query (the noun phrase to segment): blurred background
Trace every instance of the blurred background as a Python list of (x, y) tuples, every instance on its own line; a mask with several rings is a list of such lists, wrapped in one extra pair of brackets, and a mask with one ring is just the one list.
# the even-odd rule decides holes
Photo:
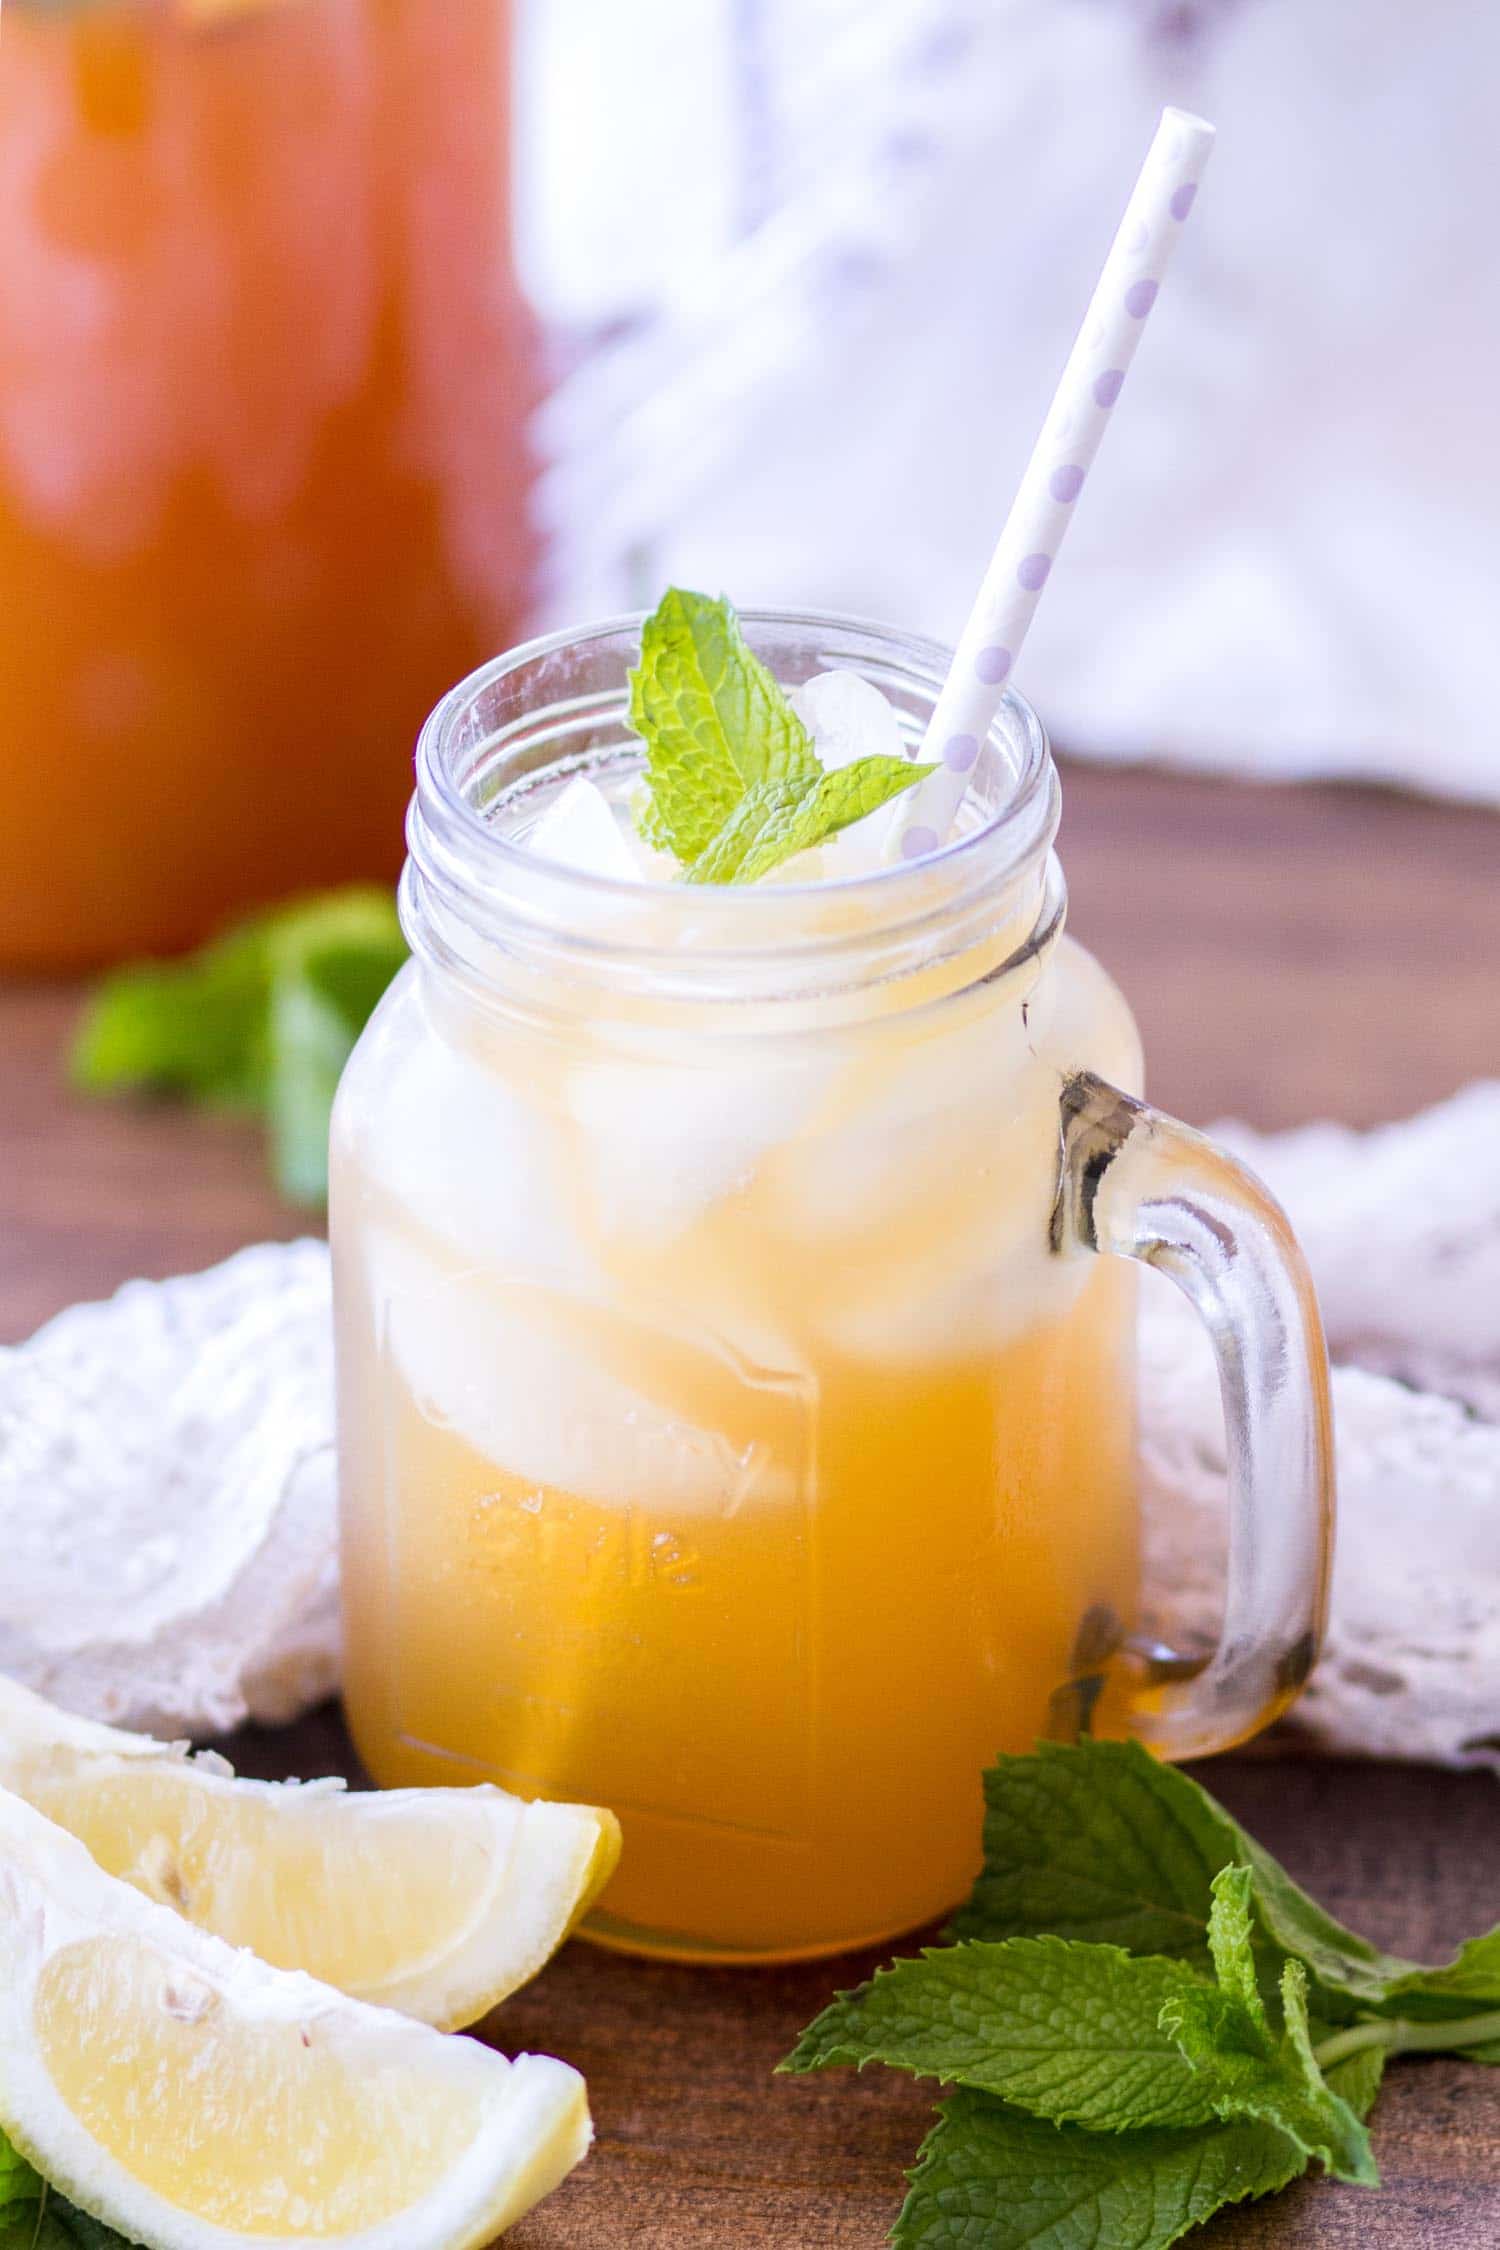
[(824, 603), (955, 636), (1160, 105), (1175, 100), (1217, 120), (1221, 148), (1027, 659), (1024, 685), (1071, 753), (1287, 776), (1364, 776), (1473, 800), (1500, 800), (1494, 699), (1500, 460), (1491, 429), (1500, 275), (1490, 241), (1499, 16), (1480, 1), (1318, 0), (378, 0), (374, 0), (5, 0), (0, 45), (0, 750), (0, 961), (49, 971), (186, 946), (249, 904), (348, 877), (394, 875), (416, 725), (446, 684), (526, 629), (649, 601), (669, 576), (754, 601)]

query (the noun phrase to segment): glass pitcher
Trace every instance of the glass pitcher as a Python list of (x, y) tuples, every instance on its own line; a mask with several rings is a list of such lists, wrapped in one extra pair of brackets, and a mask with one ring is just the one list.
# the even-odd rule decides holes
[(6, 0), (0, 72), (0, 965), (64, 966), (194, 941), (240, 906), (347, 876), (394, 874), (411, 737), (437, 694), (522, 625), (532, 561), (525, 424), (536, 388), (532, 326), (513, 273), (510, 236), (507, 0)]

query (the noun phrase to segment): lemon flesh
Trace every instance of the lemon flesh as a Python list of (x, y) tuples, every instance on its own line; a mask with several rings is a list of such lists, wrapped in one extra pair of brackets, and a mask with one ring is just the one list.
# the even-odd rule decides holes
[(525, 1802), (493, 1787), (346, 1794), (340, 1783), (274, 1784), (240, 1780), (219, 1760), (192, 1759), (183, 1749), (71, 1717), (11, 1682), (0, 1680), (0, 1782), (82, 1840), (101, 1867), (200, 1926), (282, 1968), (301, 1968), (342, 1990), (449, 2029), (474, 2022), (540, 1968), (591, 1905), (619, 1859), (619, 1828), (612, 1814), (593, 1807)]
[(15, 1796), (0, 1797), (0, 2128), (66, 2195), (129, 2237), (173, 2250), (337, 2244), (352, 2250), (478, 2250), (558, 2183), (587, 2150), (590, 2134), (585, 2088), (577, 2073), (547, 2057), (506, 2058), (239, 1953), (104, 1873), (80, 1844)]
[[(222, 2039), (214, 2020), (223, 2004), (208, 1983), (139, 1939), (79, 1940), (48, 1961), (37, 1986), (36, 2025), (40, 2055), (63, 2101), (94, 2140), (157, 2196), (239, 2233), (352, 2234), (393, 2217), (418, 2195), (430, 2193), (459, 2159), (480, 2126), (479, 2090), (429, 2081), (416, 2058), (389, 2058), (356, 2080), (350, 2066), (359, 2060), (319, 2040), (315, 2047), (294, 2021), (247, 2023)], [(143, 2088), (175, 2088), (183, 2105), (167, 2131), (155, 2106), (138, 2099)]]

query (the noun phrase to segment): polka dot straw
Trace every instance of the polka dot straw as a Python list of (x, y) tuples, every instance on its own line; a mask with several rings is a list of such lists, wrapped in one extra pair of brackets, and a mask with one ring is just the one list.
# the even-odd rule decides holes
[(935, 763), (935, 773), (896, 800), (888, 856), (915, 860), (938, 848), (960, 810), (970, 773), (994, 716), (1144, 328), (1216, 136), (1212, 124), (1170, 107), (1164, 112), (962, 636), (928, 728), (920, 756)]

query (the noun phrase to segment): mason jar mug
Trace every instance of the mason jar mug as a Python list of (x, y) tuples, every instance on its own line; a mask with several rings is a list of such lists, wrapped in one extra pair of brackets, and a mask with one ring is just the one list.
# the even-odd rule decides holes
[[(1061, 1732), (1138, 1733), (1168, 1757), (1224, 1748), (1282, 1710), (1314, 1661), (1325, 1605), (1333, 1490), (1325, 1352), (1307, 1274), (1279, 1211), (1230, 1157), (1144, 1103), (1137, 1030), (1110, 978), (1065, 932), (1056, 776), (1035, 714), (1008, 693), (976, 767), (970, 828), (931, 859), (827, 885), (639, 886), (577, 871), (527, 851), (526, 830), (573, 773), (615, 774), (640, 752), (624, 718), (638, 620), (523, 646), (452, 691), (422, 734), (401, 905), (414, 956), (364, 1033), (334, 1115), (331, 1222), (337, 1306), (347, 1703), (360, 1752), (383, 1784), (479, 1782), (612, 1806), (625, 1829), (623, 1864), (589, 1927), (601, 1940), (690, 1958), (791, 1959), (885, 1938), (952, 1907), (976, 1872), (984, 1765)], [(1135, 1262), (1164, 1270), (1200, 1309), (1219, 1359), (1231, 1471), (1226, 1601), (1216, 1646), (1189, 1662), (1145, 1632), (1133, 1407)], [(942, 650), (837, 618), (748, 616), (747, 638), (785, 685), (842, 665), (873, 680), (917, 738), (942, 682)]]

